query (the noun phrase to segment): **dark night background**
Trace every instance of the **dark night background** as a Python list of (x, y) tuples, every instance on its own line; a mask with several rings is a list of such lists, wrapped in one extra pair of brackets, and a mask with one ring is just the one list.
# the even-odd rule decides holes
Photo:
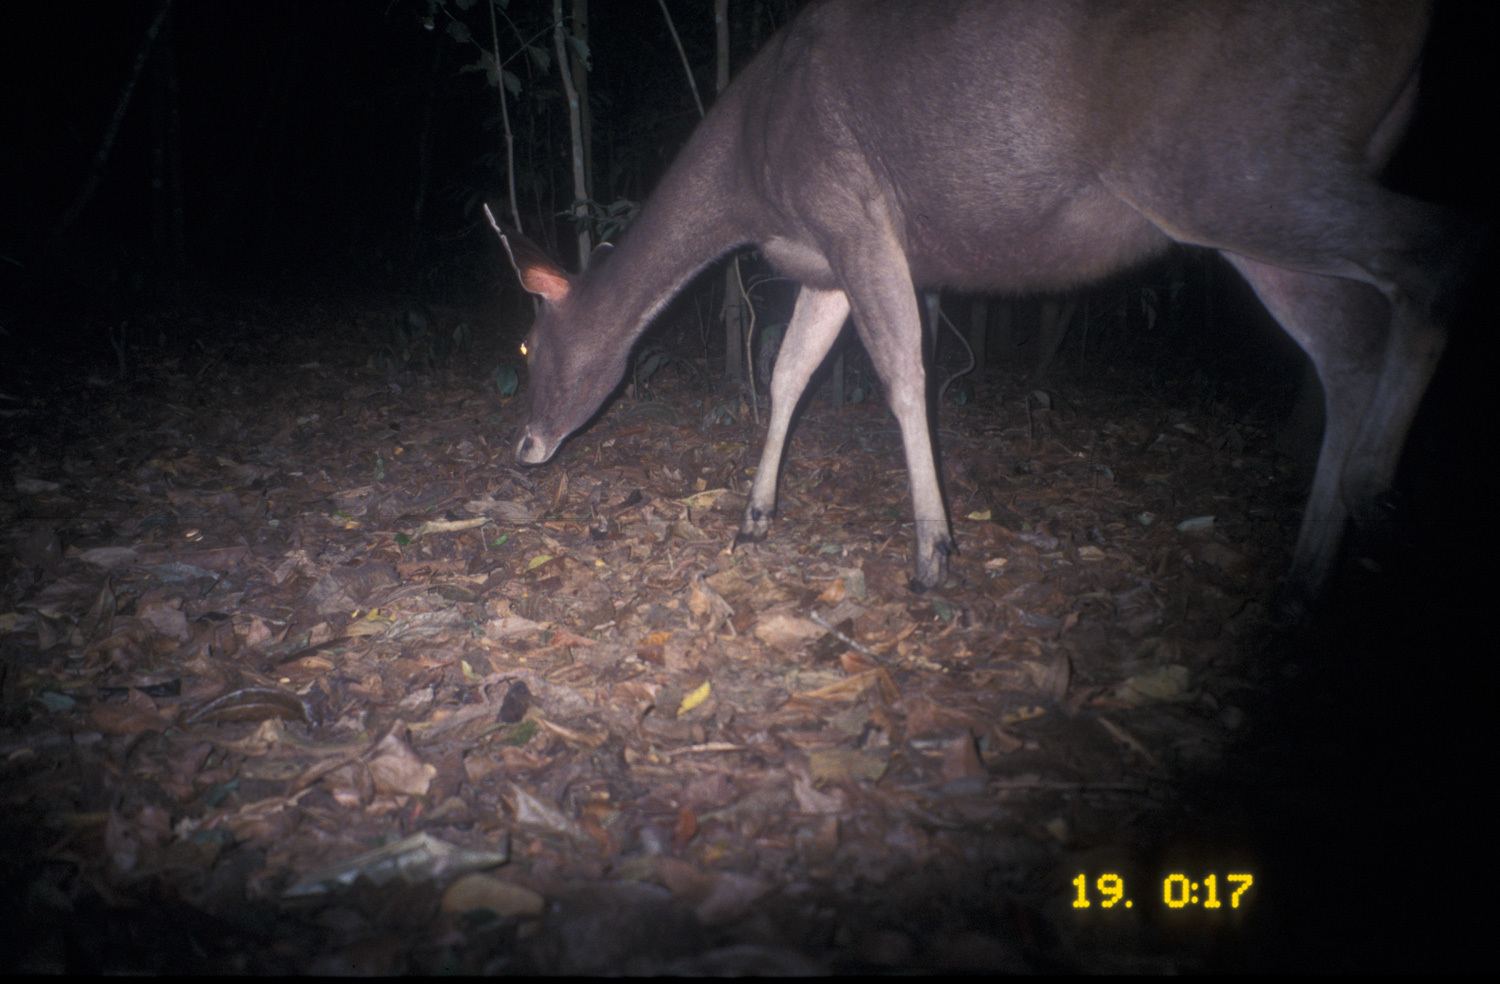
[[(7, 287), (19, 268), (43, 273), (134, 302), (165, 278), (196, 278), (249, 286), (300, 284), (320, 290), (413, 291), (439, 277), (444, 289), (493, 290), (497, 269), (452, 269), (492, 251), (476, 224), (477, 202), (504, 200), (504, 148), (496, 96), (482, 72), (460, 71), (482, 57), (478, 42), (456, 40), (449, 29), (460, 17), (489, 48), (489, 22), (453, 3), (430, 10), (425, 0), (384, 3), (176, 3), (151, 54), (95, 195), (45, 271), (35, 271), (38, 256), (83, 182), (157, 4), (34, 5), (7, 23), (5, 138), (0, 163), (5, 189), (0, 247), (8, 258)], [(592, 11), (595, 199), (643, 198), (697, 120), (680, 61), (654, 3), (603, 3)], [(523, 88), (511, 105), (525, 230), (548, 246), (570, 243), (569, 229), (551, 218), (570, 204), (565, 103), (555, 73), (521, 51), (522, 38), (551, 59), (550, 3), (516, 0), (499, 23), (502, 52)], [(713, 38), (711, 7), (680, 3), (674, 14), (705, 100), (713, 98)], [(782, 2), (738, 5), (733, 12), (738, 67), (797, 5)], [(180, 235), (173, 229), (172, 210), (181, 201)]]
[[(10, 15), (4, 33), (6, 81), (0, 146), (0, 238), (8, 333), (32, 346), (72, 321), (89, 349), (88, 333), (186, 280), (260, 289), (468, 295), (513, 289), (478, 218), (478, 203), (504, 201), (504, 148), (495, 93), (481, 72), (466, 71), (490, 44), (481, 10), (414, 0), (359, 3), (270, 1), (247, 4), (176, 2), (141, 75), (98, 185), (75, 222), (55, 239), (59, 219), (79, 196), (157, 3), (34, 4)], [(697, 120), (678, 56), (656, 3), (594, 3), (590, 16), (594, 200), (644, 199)], [(1496, 213), (1488, 145), (1494, 92), (1485, 75), (1478, 4), (1440, 7), (1427, 61), (1420, 114), (1387, 177), (1400, 189), (1483, 216)], [(513, 0), (500, 24), (500, 46), (523, 91), (510, 101), (516, 144), (518, 191), (526, 232), (574, 264), (571, 228), (557, 216), (571, 201), (565, 103), (553, 67), (542, 68), (520, 51), (522, 39), (553, 55), (546, 0)], [(745, 0), (730, 4), (732, 63), (737, 70), (801, 4), (795, 0)], [(713, 97), (713, 24), (709, 4), (669, 4), (706, 105)], [(460, 19), (477, 40), (457, 42), (448, 29)], [(66, 317), (59, 304), (83, 305), (85, 317)]]
[[(112, 327), (202, 287), (253, 294), (483, 305), (523, 313), (520, 296), (476, 210), (482, 201), (504, 201), (504, 148), (496, 96), (482, 72), (460, 72), (482, 53), (446, 30), (451, 11), (488, 47), (488, 22), (449, 4), (427, 31), (425, 2), (176, 1), (145, 66), (97, 188), (69, 230), (53, 240), (58, 221), (79, 193), (158, 3), (30, 3), (4, 16), (0, 150), (0, 390), (59, 385), (112, 363)], [(1494, 726), (1489, 671), (1495, 643), (1477, 641), (1494, 605), (1490, 520), (1495, 449), (1489, 285), (1494, 256), (1486, 256), (1408, 447), (1400, 485), (1406, 518), (1404, 562), (1357, 599), (1349, 597), (1307, 645), (1315, 654), (1280, 714), (1287, 724), (1281, 741), (1246, 751), (1285, 765), (1321, 755), (1314, 767), (1352, 774), (1360, 794), (1332, 825), (1303, 824), (1300, 817), (1267, 816), (1266, 829), (1286, 838), (1278, 877), (1298, 890), (1351, 897), (1349, 940), (1377, 938), (1383, 926), (1423, 925), (1432, 966), (1470, 965), (1472, 945), (1493, 909), (1457, 902), (1492, 871), (1476, 848), (1493, 849), (1477, 792), (1490, 784)], [(680, 62), (656, 3), (632, 0), (591, 4), (594, 200), (643, 199), (697, 121)], [(1391, 185), (1495, 223), (1496, 90), (1484, 4), (1449, 4), (1438, 9), (1419, 115), (1388, 175)], [(511, 0), (500, 44), (523, 88), (510, 105), (525, 230), (573, 266), (571, 227), (554, 216), (569, 204), (565, 104), (555, 78), (518, 50), (523, 36), (552, 54), (549, 2)], [(1214, 367), (1253, 362), (1290, 405), (1298, 357), (1270, 333), (1247, 292), (1228, 286), (1225, 336), (1185, 342)], [(792, 0), (730, 0), (735, 69), (800, 6)], [(669, 6), (707, 105), (713, 97), (712, 5), (671, 0)], [(525, 320), (477, 328), (519, 338)]]

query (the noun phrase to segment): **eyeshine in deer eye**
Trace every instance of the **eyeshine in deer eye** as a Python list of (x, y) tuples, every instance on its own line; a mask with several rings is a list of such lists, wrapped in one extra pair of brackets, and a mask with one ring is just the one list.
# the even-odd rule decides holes
[(523, 342), (520, 345), (520, 352), (523, 357), (529, 355), (529, 349), (527, 343)]

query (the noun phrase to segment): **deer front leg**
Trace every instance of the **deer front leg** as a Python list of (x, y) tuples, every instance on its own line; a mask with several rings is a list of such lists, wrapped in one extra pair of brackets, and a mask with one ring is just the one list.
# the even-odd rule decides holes
[(832, 346), (849, 313), (850, 307), (847, 296), (841, 291), (802, 287), (774, 369), (771, 387), (771, 416), (766, 440), (736, 544), (764, 540), (774, 513), (778, 476), (792, 414), (809, 380)]

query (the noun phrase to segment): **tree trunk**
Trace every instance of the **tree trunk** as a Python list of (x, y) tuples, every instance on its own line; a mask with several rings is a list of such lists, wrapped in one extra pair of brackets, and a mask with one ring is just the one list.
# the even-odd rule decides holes
[[(578, 98), (581, 125), (585, 196), (590, 200), (595, 200), (597, 190), (595, 186), (592, 151), (592, 121), (588, 82), (588, 67), (581, 58), (574, 57), (572, 61), (573, 84)], [(573, 0), (573, 15), (572, 34), (579, 41), (588, 44), (588, 0)]]
[(162, 1), (142, 40), (129, 76), (118, 97), (115, 111), (107, 125), (87, 176), (77, 195), (61, 216), (47, 244), (47, 252), (56, 246), (88, 204), (99, 186), (121, 124), (144, 66), (171, 6), (172, 0)]
[(988, 322), (988, 300), (983, 297), (974, 297), (971, 304), (969, 343), (976, 363), (976, 376), (981, 377), (985, 376), (987, 360), (986, 341)]
[(572, 79), (574, 62), (567, 40), (562, 11), (562, 0), (553, 0), (554, 40), (559, 69), (568, 105), (573, 187), (573, 204), (571, 210), (577, 230), (578, 268), (580, 272), (586, 269), (591, 251), (591, 239), (587, 223), (587, 203), (588, 197), (584, 169), (584, 157), (581, 114), (578, 93)]
[(182, 178), (180, 99), (179, 84), (169, 21), (165, 26), (158, 59), (153, 62), (153, 86), (152, 207), (153, 257), (167, 273), (180, 274), (185, 267), (185, 215)]
[[(725, 378), (732, 381), (750, 380), (750, 385), (754, 385), (743, 357), (746, 343), (745, 330), (748, 319), (738, 266), (740, 260), (736, 256), (726, 267), (724, 280)], [(716, 36), (716, 92), (722, 94), (729, 81), (729, 31), (727, 13), (728, 0), (715, 0), (714, 9)]]
[(1014, 356), (1016, 347), (1015, 334), (1015, 313), (1018, 302), (1012, 298), (995, 299), (990, 306), (992, 317), (993, 333), (997, 343), (997, 348), (1001, 353), (1001, 364), (1008, 364)]
[(1034, 384), (1040, 382), (1052, 368), (1061, 345), (1065, 338), (1078, 302), (1076, 297), (1063, 298), (1050, 298), (1041, 302), (1034, 367), (1029, 380)]
[(495, 78), (497, 93), (500, 103), (502, 125), (506, 149), (506, 171), (508, 194), (512, 221), (516, 230), (521, 233), (523, 230), (516, 188), (515, 175), (516, 166), (514, 144), (514, 134), (509, 117), (503, 63), (500, 58), (497, 21), (495, 15), (495, 7), (492, 2), (488, 7), (492, 38)]
[(442, 48), (442, 44), (434, 44), (434, 55), (429, 76), (418, 140), (418, 181), (413, 203), (412, 222), (408, 237), (406, 261), (408, 268), (415, 263), (421, 239), (420, 231), (424, 215), (430, 184), (434, 111), (438, 87)]

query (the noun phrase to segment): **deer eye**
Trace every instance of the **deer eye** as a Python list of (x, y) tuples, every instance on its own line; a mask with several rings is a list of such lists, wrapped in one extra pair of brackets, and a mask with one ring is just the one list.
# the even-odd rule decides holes
[(523, 341), (520, 346), (520, 352), (523, 357), (529, 355), (529, 348), (526, 342)]

